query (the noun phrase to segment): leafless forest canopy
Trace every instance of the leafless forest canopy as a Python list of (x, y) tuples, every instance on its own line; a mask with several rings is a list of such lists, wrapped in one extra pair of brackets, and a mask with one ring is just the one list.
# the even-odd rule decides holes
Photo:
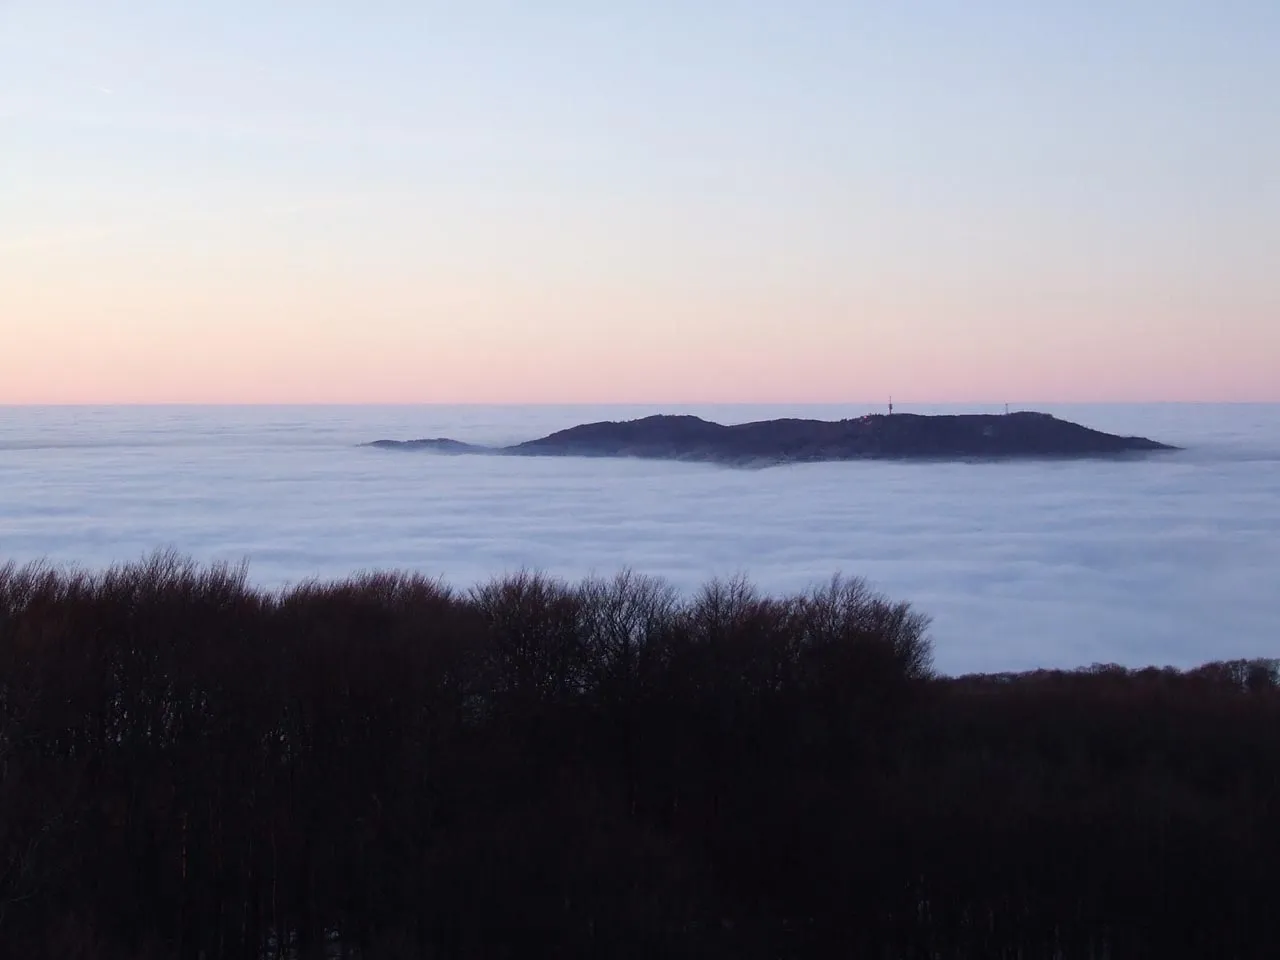
[(1270, 955), (1278, 938), (1275, 867), (1280, 857), (1280, 694), (1276, 661), (1232, 661), (1184, 671), (1093, 666), (1070, 672), (951, 677), (934, 674), (927, 617), (848, 578), (796, 596), (765, 597), (744, 580), (712, 582), (691, 597), (635, 572), (571, 583), (528, 572), (459, 590), (414, 575), (377, 573), (272, 592), (250, 586), (243, 571), (164, 555), (93, 574), (43, 567), (0, 567), (0, 954), (73, 958), (454, 957), (1249, 957)]

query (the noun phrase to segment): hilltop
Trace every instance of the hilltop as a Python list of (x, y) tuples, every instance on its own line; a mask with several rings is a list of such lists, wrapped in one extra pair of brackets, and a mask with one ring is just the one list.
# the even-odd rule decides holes
[(867, 459), (976, 459), (1102, 457), (1178, 449), (1151, 439), (1113, 435), (1043, 413), (1030, 411), (999, 415), (953, 415), (879, 414), (844, 420), (779, 419), (724, 425), (689, 415), (658, 415), (622, 422), (603, 421), (579, 425), (507, 447), (485, 447), (442, 438), (403, 441), (378, 440), (370, 446), (400, 449), (422, 449), (450, 453), (480, 453), (533, 456), (593, 456), (706, 461), (741, 465)]

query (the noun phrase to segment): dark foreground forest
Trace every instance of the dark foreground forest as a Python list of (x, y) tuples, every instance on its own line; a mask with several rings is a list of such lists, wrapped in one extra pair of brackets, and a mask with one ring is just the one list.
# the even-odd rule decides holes
[(19, 958), (297, 958), (714, 957), (994, 958), (1269, 957), (1280, 955), (1280, 706), (1276, 661), (1217, 663), (1186, 672), (1095, 667), (1078, 671), (950, 678), (933, 676), (926, 618), (847, 579), (799, 597), (767, 598), (740, 581), (713, 583), (691, 599), (638, 575), (572, 584), (521, 574), (457, 593), (417, 576), (377, 575), (268, 593), (253, 589), (238, 570), (199, 568), (169, 556), (96, 574), (0, 567), (0, 956)]

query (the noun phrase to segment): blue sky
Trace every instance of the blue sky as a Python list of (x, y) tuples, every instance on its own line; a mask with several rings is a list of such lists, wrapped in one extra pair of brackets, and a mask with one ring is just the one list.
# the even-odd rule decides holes
[(893, 393), (925, 399), (1280, 399), (1280, 3), (610, 3), (181, 4), (0, 0), (0, 335), (0, 402), (172, 400), (835, 400)]

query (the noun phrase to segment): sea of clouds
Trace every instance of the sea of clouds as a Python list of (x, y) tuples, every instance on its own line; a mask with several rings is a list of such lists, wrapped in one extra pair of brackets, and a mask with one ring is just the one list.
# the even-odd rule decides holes
[[(413, 568), (463, 587), (502, 572), (531, 567), (569, 577), (633, 567), (692, 590), (711, 577), (744, 573), (767, 592), (800, 590), (840, 572), (866, 577), (880, 589), (932, 616), (938, 667), (951, 673), (1099, 663), (1191, 665), (1205, 660), (1280, 654), (1280, 405), (1035, 406), (1090, 426), (1185, 445), (1183, 452), (1132, 461), (965, 463), (852, 462), (748, 469), (634, 460), (470, 457), (366, 448), (367, 440), (446, 436), (487, 445), (516, 442), (585, 421), (687, 411), (728, 423), (779, 416), (843, 417), (869, 412), (865, 403), (839, 406), (429, 407), (228, 407), (0, 408), (0, 562), (39, 559), (98, 568), (168, 546), (202, 561), (248, 559), (251, 579), (270, 586), (376, 568)], [(974, 407), (901, 407), (904, 412), (995, 412)]]

